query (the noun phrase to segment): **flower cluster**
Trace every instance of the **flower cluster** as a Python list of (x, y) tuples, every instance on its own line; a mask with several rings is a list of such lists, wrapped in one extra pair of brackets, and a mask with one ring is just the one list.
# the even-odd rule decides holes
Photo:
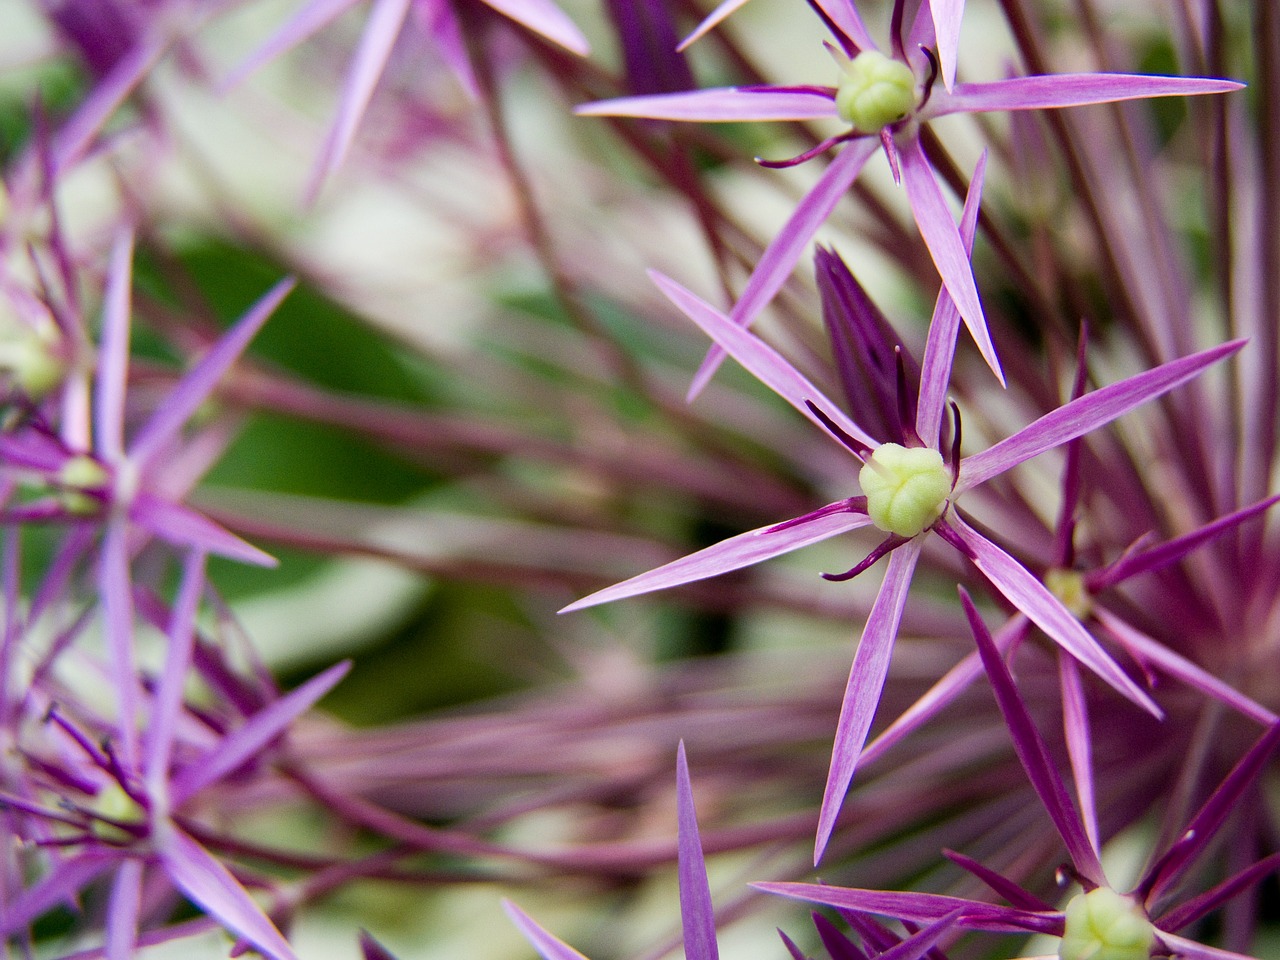
[[(1142, 0), (1066, 6), (951, 0), (733, 0), (304, 0), (284, 20), (262, 0), (45, 0), (18, 4), (1, 100), (0, 351), (0, 933), (14, 955), (128, 958), (165, 948), (289, 960), (332, 948), (372, 960), (418, 955), (410, 924), (375, 911), (336, 946), (307, 926), (391, 885), (438, 905), (480, 883), (544, 960), (584, 960), (514, 901), (605, 903), (674, 865), (686, 957), (719, 960), (718, 933), (805, 901), (826, 910), (773, 947), (798, 960), (911, 960), (993, 955), (989, 937), (1070, 960), (1261, 955), (1274, 914), (1280, 835), (1268, 785), (1280, 732), (1280, 553), (1272, 515), (1280, 438), (1280, 105), (1280, 16), (1188, 2), (1169, 14)], [(751, 853), (751, 884), (721, 885), (716, 853)], [(1139, 870), (1118, 862), (1136, 837), (1150, 854)], [(614, 954), (655, 937), (618, 926)], [(457, 949), (501, 935), (467, 928)]]

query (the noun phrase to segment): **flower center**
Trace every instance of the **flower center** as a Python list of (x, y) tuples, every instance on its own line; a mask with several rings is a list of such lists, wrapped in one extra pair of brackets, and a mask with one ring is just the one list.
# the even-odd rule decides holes
[(912, 70), (905, 64), (874, 50), (868, 50), (861, 53), (845, 66), (838, 82), (836, 98), (837, 112), (841, 119), (862, 133), (877, 133), (887, 125), (904, 119), (918, 106), (920, 98)]
[(1155, 928), (1140, 907), (1129, 898), (1105, 887), (1100, 887), (1088, 893), (1076, 896), (1066, 906), (1064, 931), (1059, 950), (1060, 960), (1147, 960), (1155, 943)]
[(68, 460), (59, 471), (57, 481), (61, 488), (58, 494), (63, 506), (69, 513), (79, 516), (91, 516), (102, 510), (102, 500), (91, 493), (104, 491), (110, 483), (110, 475), (98, 461), (85, 453)]
[(1079, 619), (1084, 619), (1091, 611), (1091, 599), (1082, 574), (1076, 571), (1058, 568), (1053, 568), (1046, 571), (1043, 580), (1045, 587), (1062, 602), (1067, 609)]
[(938, 451), (926, 448), (908, 448), (892, 443), (885, 443), (875, 450), (860, 472), (859, 481), (868, 502), (868, 514), (875, 525), (882, 530), (905, 537), (915, 537), (942, 515), (951, 487), (951, 477)]

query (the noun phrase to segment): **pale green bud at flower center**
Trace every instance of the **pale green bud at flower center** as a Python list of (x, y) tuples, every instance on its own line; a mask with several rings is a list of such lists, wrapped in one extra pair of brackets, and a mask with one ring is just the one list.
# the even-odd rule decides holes
[(1065, 927), (1059, 950), (1060, 960), (1147, 960), (1155, 943), (1155, 928), (1140, 907), (1129, 898), (1105, 887), (1100, 887), (1088, 893), (1078, 895), (1067, 904), (1065, 911)]
[(907, 448), (891, 442), (878, 447), (860, 471), (859, 481), (868, 503), (868, 515), (879, 529), (905, 537), (915, 537), (942, 515), (951, 487), (951, 477), (938, 451), (926, 448)]
[(865, 133), (878, 133), (883, 127), (906, 118), (919, 104), (915, 75), (907, 65), (874, 50), (868, 50), (861, 53), (845, 66), (838, 82), (836, 98), (836, 106), (839, 117), (859, 131)]
[(1076, 571), (1056, 568), (1045, 571), (1044, 584), (1052, 594), (1060, 600), (1067, 609), (1079, 619), (1084, 619), (1091, 611), (1091, 599), (1082, 574)]
[(80, 455), (67, 461), (60, 470), (57, 479), (61, 489), (59, 497), (65, 509), (70, 513), (81, 516), (97, 514), (102, 508), (101, 502), (83, 491), (103, 489), (110, 484), (110, 476), (104, 467), (89, 455)]
[[(141, 823), (145, 821), (145, 811), (118, 783), (112, 782), (99, 791), (93, 811), (109, 820), (124, 824)], [(135, 839), (128, 832), (102, 820), (94, 820), (91, 827), (93, 833), (102, 839), (114, 842), (127, 842)]]
[(51, 322), (35, 330), (3, 315), (0, 319), (0, 369), (7, 372), (12, 381), (31, 399), (39, 400), (61, 383), (66, 373), (67, 363), (57, 349), (57, 333)]

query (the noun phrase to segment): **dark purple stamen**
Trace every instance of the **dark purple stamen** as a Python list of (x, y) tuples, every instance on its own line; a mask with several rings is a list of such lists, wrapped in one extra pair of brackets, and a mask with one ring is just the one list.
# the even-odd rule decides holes
[(804, 163), (825, 152), (836, 145), (865, 135), (855, 131), (850, 131), (827, 139), (798, 155), (785, 160), (766, 160), (759, 157), (755, 158), (755, 162), (761, 166), (771, 169), (786, 169)]
[(957, 484), (961, 461), (962, 424), (958, 405), (953, 401), (949, 401), (949, 405), (952, 415), (954, 424), (953, 435), (950, 450), (950, 468), (952, 476), (952, 489)]
[(806, 406), (822, 423), (830, 433), (860, 459), (865, 462), (873, 452), (870, 447), (850, 435), (838, 425), (822, 410), (809, 400), (807, 398), (804, 402)]
[(921, 45), (919, 48), (929, 61), (930, 71), (924, 83), (921, 99), (916, 108), (917, 112), (926, 105), (931, 95), (932, 89), (940, 71), (940, 66), (936, 54), (928, 47)]
[(855, 496), (824, 507), (804, 515), (784, 521), (766, 529), (764, 533), (769, 534), (783, 531), (802, 524), (840, 513), (860, 513), (864, 515), (867, 513), (867, 501), (865, 496)]
[(836, 574), (822, 573), (821, 576), (828, 581), (843, 582), (854, 578), (877, 562), (882, 557), (913, 539), (893, 534), (883, 541), (867, 555), (864, 559), (844, 573)]
[(895, 184), (900, 185), (901, 181), (900, 167), (896, 148), (890, 128), (886, 126), (880, 130), (879, 135)]

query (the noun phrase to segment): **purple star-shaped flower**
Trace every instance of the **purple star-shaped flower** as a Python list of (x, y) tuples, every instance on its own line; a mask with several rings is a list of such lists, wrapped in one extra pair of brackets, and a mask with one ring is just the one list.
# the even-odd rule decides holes
[(985, 667), (1021, 763), (1070, 855), (1068, 870), (1085, 890), (1060, 911), (999, 873), (955, 852), (947, 855), (1007, 901), (1008, 906), (936, 894), (855, 889), (800, 883), (758, 883), (753, 886), (771, 893), (829, 906), (849, 913), (888, 916), (910, 924), (929, 924), (950, 916), (956, 929), (1005, 933), (1038, 933), (1063, 938), (1059, 956), (1074, 959), (1097, 955), (1144, 960), (1152, 954), (1207, 960), (1246, 960), (1242, 955), (1198, 943), (1178, 934), (1280, 867), (1280, 854), (1272, 854), (1236, 873), (1206, 892), (1171, 903), (1196, 861), (1208, 850), (1234, 808), (1257, 781), (1280, 740), (1280, 723), (1272, 723), (1159, 855), (1153, 858), (1134, 889), (1122, 895), (1111, 887), (1103, 871), (1097, 841), (1073, 807), (1067, 789), (989, 631), (961, 587), (961, 597)]
[[(948, 114), (1056, 108), (1164, 96), (1222, 93), (1243, 87), (1230, 80), (1098, 73), (1022, 77), (986, 83), (953, 83), (956, 41), (963, 4), (958, 0), (924, 1), (906, 30), (903, 0), (894, 3), (891, 53), (878, 50), (851, 0), (821, 0), (816, 3), (840, 48), (830, 47), (840, 64), (836, 86), (750, 86), (617, 99), (579, 106), (578, 114), (708, 122), (840, 120), (850, 129), (819, 144), (782, 166), (807, 160), (837, 145), (846, 144), (762, 255), (729, 317), (739, 326), (749, 326), (786, 281), (804, 249), (877, 149), (883, 148), (895, 177), (905, 188), (914, 219), (942, 279), (984, 358), (1003, 384), (1003, 375), (989, 334), (969, 260), (919, 136), (922, 125)], [(690, 396), (700, 391), (723, 358), (723, 351), (714, 346), (693, 380)]]
[[(1204, 368), (1239, 351), (1244, 341), (1235, 341), (1163, 365), (1075, 399), (986, 450), (961, 459), (958, 428), (950, 451), (939, 450), (946, 389), (961, 318), (945, 287), (939, 295), (927, 341), (914, 417), (904, 420), (902, 443), (880, 443), (838, 408), (769, 345), (673, 281), (655, 272), (652, 276), (664, 293), (726, 352), (862, 462), (859, 479), (865, 495), (838, 500), (798, 518), (745, 533), (591, 595), (565, 608), (569, 611), (704, 579), (778, 556), (848, 531), (874, 525), (890, 535), (849, 572), (829, 578), (848, 579), (890, 553), (887, 571), (857, 647), (839, 719), (815, 847), (815, 863), (824, 850), (868, 734), (880, 696), (915, 565), (927, 534), (935, 533), (970, 559), (990, 583), (1065, 651), (1135, 703), (1158, 715), (1157, 706), (1105, 651), (1058, 598), (1006, 551), (971, 526), (954, 507), (959, 496), (1021, 463), (1106, 424), (1198, 375)], [(966, 245), (972, 243), (983, 171), (980, 164), (959, 228)]]

